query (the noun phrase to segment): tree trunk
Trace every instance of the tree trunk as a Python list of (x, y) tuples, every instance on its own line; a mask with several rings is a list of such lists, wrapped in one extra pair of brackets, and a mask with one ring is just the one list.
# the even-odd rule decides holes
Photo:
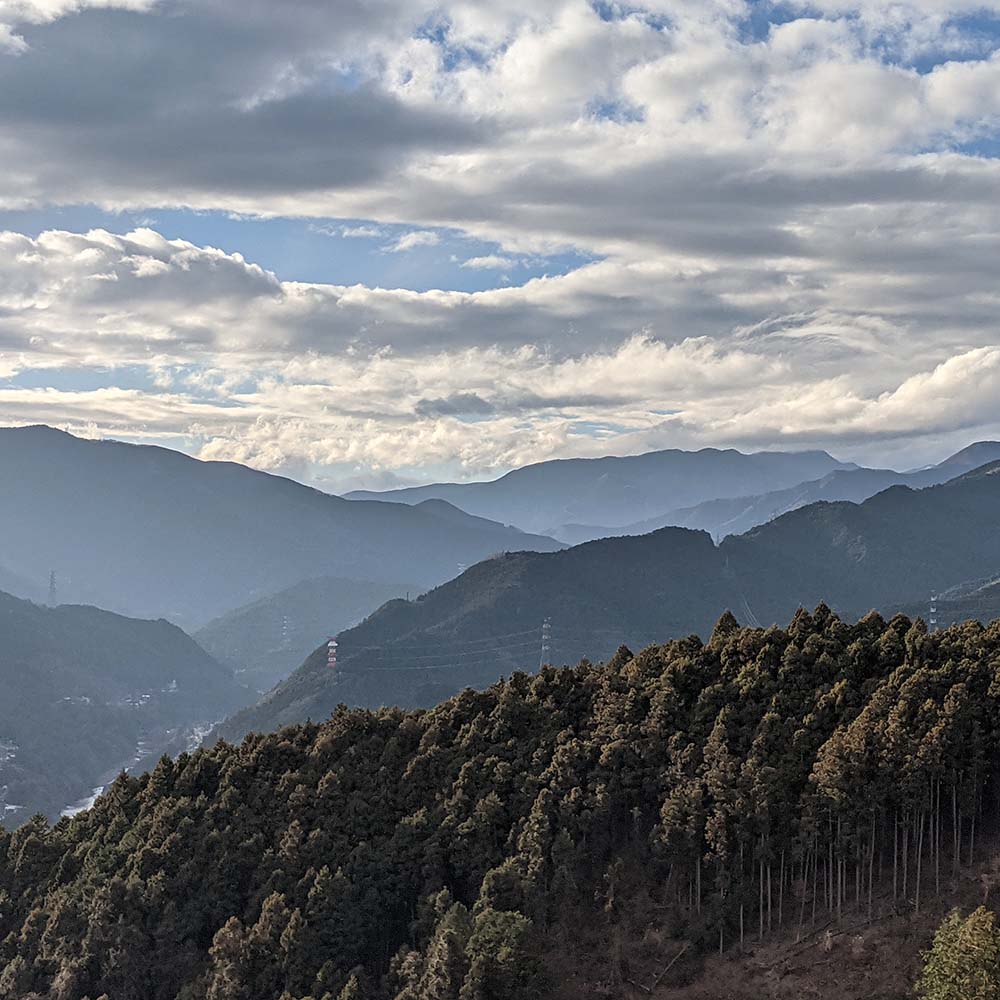
[(697, 858), (696, 879), (696, 913), (701, 914), (702, 896), (702, 879), (701, 877), (702, 863), (701, 851), (699, 846), (699, 853)]
[(894, 826), (893, 830), (894, 834), (893, 849), (893, 900), (895, 901), (898, 897), (898, 834), (899, 830), (898, 813), (898, 809), (894, 813)]
[(961, 819), (957, 804), (957, 779), (953, 777), (952, 790), (952, 811), (953, 833), (953, 876), (957, 878), (960, 866)]
[(902, 864), (903, 868), (902, 891), (904, 900), (908, 898), (909, 856), (909, 843), (910, 833), (909, 814), (907, 813), (904, 818), (902, 837)]
[(872, 820), (869, 856), (868, 887), (868, 896), (867, 905), (869, 922), (872, 918), (873, 898), (873, 881), (876, 839), (876, 817), (873, 812)]
[(924, 818), (922, 809), (918, 815), (917, 855), (916, 864), (915, 905), (915, 912), (919, 914), (920, 910), (921, 880), (922, 868), (922, 853), (924, 834)]
[(940, 780), (937, 778), (935, 792), (936, 796), (935, 815), (935, 889), (936, 895), (940, 896)]
[(785, 849), (783, 848), (781, 853), (780, 862), (779, 892), (778, 901), (778, 920), (779, 930), (783, 928), (783, 899), (785, 879)]
[(758, 937), (759, 941), (763, 941), (764, 927), (764, 863), (762, 855), (759, 861), (759, 920)]
[(770, 860), (767, 865), (767, 925), (768, 935), (772, 932), (773, 927), (772, 920), (772, 865)]
[(804, 925), (806, 900), (808, 886), (810, 853), (808, 848), (804, 857), (802, 876), (802, 882), (800, 906), (800, 914), (796, 939), (796, 943), (800, 940)]

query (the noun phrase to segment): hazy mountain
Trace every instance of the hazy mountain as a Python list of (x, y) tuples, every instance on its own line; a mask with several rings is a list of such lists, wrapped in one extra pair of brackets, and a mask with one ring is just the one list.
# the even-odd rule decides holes
[(659, 637), (704, 632), (727, 606), (745, 623), (767, 625), (789, 619), (799, 606), (813, 606), (824, 600), (847, 617), (859, 617), (870, 609), (926, 602), (932, 592), (1000, 571), (1000, 462), (941, 485), (920, 490), (896, 486), (862, 503), (816, 503), (716, 546), (706, 534), (672, 527), (644, 536), (605, 539), (553, 554), (513, 554), (483, 562), (416, 601), (391, 601), (359, 626), (340, 635), (341, 678), (332, 677), (321, 648), (259, 705), (226, 724), (228, 735), (308, 718), (323, 719), (337, 703), (427, 705), (467, 685), (479, 686), (515, 669), (535, 669), (541, 657), (542, 619), (551, 618), (551, 648), (545, 658), (560, 664), (607, 656), (623, 641), (635, 649)]
[(199, 723), (210, 724), (253, 697), (232, 675), (178, 628), (165, 621), (139, 621), (85, 606), (44, 607), (0, 593), (0, 788), (6, 787), (6, 805), (22, 807), (8, 810), (6, 823), (22, 819), (36, 811), (57, 812), (134, 758), (140, 740), (152, 752), (175, 734), (166, 732)]
[(163, 448), (82, 439), (45, 427), (0, 430), (0, 521), (5, 529), (3, 564), (38, 587), (46, 587), (50, 569), (57, 571), (60, 599), (91, 603), (141, 617), (164, 616), (189, 628), (201, 625), (220, 614), (298, 582), (326, 574), (391, 583), (408, 579), (428, 587), (453, 576), (465, 566), (504, 549), (554, 550), (560, 544), (442, 508), (418, 509), (402, 504), (358, 503), (333, 497), (297, 483), (231, 463), (202, 462)]
[(528, 531), (547, 532), (567, 523), (605, 524), (621, 526), (662, 514), (667, 509), (696, 504), (710, 499), (757, 494), (818, 478), (837, 468), (853, 468), (820, 451), (791, 453), (771, 452), (744, 454), (735, 450), (704, 449), (696, 452), (669, 450), (634, 456), (549, 461), (520, 468), (494, 481), (468, 484), (438, 484), (383, 492), (357, 491), (347, 495), (349, 499), (391, 501), (415, 504), (428, 499), (443, 499), (470, 513), (517, 526)]
[(572, 545), (597, 538), (644, 534), (666, 526), (679, 526), (708, 531), (716, 540), (748, 531), (794, 509), (821, 501), (848, 501), (859, 503), (893, 485), (905, 485), (918, 489), (942, 483), (990, 462), (1000, 460), (1000, 442), (979, 442), (968, 447), (936, 465), (912, 472), (902, 473), (886, 469), (848, 468), (835, 470), (816, 480), (800, 483), (786, 489), (772, 490), (762, 495), (712, 499), (693, 506), (676, 508), (658, 516), (621, 527), (566, 524), (551, 533), (560, 540)]
[(308, 580), (230, 612), (208, 624), (193, 635), (201, 646), (232, 669), (241, 682), (259, 691), (265, 691), (292, 672), (322, 640), (354, 625), (391, 598), (418, 594), (425, 589), (413, 584), (384, 584), (332, 577)]

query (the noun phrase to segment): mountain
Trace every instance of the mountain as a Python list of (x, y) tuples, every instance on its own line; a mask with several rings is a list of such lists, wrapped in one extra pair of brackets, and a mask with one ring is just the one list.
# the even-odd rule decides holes
[(983, 441), (974, 443), (959, 451), (936, 466), (931, 467), (931, 472), (935, 469), (958, 475), (1000, 460), (1000, 442), (990, 441)]
[[(649, 536), (598, 541), (552, 554), (516, 553), (501, 555), (472, 567), (456, 579), (410, 601), (392, 600), (356, 627), (338, 635), (343, 676), (335, 677), (328, 667), (325, 647), (316, 650), (299, 669), (255, 705), (227, 721), (217, 733), (232, 738), (309, 718), (324, 719), (340, 703), (375, 706), (386, 704), (432, 705), (465, 686), (484, 687), (503, 674), (537, 669), (541, 660), (563, 663), (610, 656), (623, 642), (637, 649), (662, 636), (709, 629), (721, 610), (739, 598), (724, 573), (724, 563), (708, 534), (667, 528)], [(547, 651), (543, 654), (543, 620), (552, 619)]]
[[(862, 503), (816, 503), (716, 545), (706, 533), (670, 527), (648, 535), (605, 539), (553, 554), (510, 554), (487, 561), (414, 601), (392, 601), (357, 627), (340, 634), (340, 677), (329, 671), (321, 648), (259, 704), (227, 721), (221, 732), (229, 737), (309, 718), (324, 719), (338, 703), (428, 705), (466, 686), (482, 686), (511, 671), (536, 669), (541, 658), (558, 664), (609, 656), (620, 642), (638, 649), (660, 636), (680, 636), (704, 630), (728, 606), (747, 623), (768, 626), (822, 600), (849, 618), (908, 602), (926, 605), (932, 592), (1000, 571), (1000, 461), (939, 486), (916, 490), (898, 485)], [(551, 619), (549, 649), (542, 655), (543, 619)]]
[(319, 577), (296, 585), (227, 613), (194, 633), (194, 637), (205, 650), (233, 669), (240, 682), (260, 692), (265, 691), (292, 672), (323, 639), (351, 627), (390, 599), (419, 593), (424, 588), (411, 584), (386, 584), (332, 577)]
[(789, 488), (770, 491), (761, 495), (714, 499), (689, 507), (678, 507), (656, 517), (617, 528), (580, 524), (567, 524), (552, 532), (553, 536), (571, 545), (602, 537), (644, 534), (666, 526), (679, 526), (708, 531), (716, 540), (743, 533), (794, 509), (821, 501), (848, 501), (859, 503), (896, 484), (919, 488), (942, 483), (990, 462), (1000, 460), (1000, 442), (980, 442), (964, 449), (935, 466), (907, 473), (884, 469), (837, 469), (816, 480), (801, 483)]
[(470, 513), (517, 526), (527, 531), (548, 532), (567, 523), (625, 525), (661, 514), (666, 509), (696, 504), (711, 499), (757, 494), (815, 479), (839, 468), (853, 468), (820, 451), (742, 453), (735, 450), (704, 449), (696, 452), (669, 450), (634, 456), (550, 461), (520, 468), (494, 481), (468, 484), (439, 484), (382, 492), (358, 491), (347, 494), (348, 499), (389, 501), (416, 504), (429, 499), (442, 499)]
[(846, 502), (814, 504), (789, 513), (743, 535), (726, 538), (719, 548), (732, 575), (752, 609), (753, 616), (763, 622), (780, 621), (800, 605), (810, 606), (821, 592), (838, 611), (851, 617), (873, 608), (889, 608), (907, 600), (927, 601), (932, 593), (971, 579), (996, 575), (1000, 562), (1000, 462), (996, 462), (940, 485), (918, 490), (896, 485), (858, 505)]
[[(111, 997), (117, 1000), (582, 1000), (697, 1000), (900, 1000), (908, 996), (936, 927), (952, 907), (975, 908), (995, 885), (997, 780), (1000, 775), (1000, 625), (956, 627), (934, 635), (903, 617), (844, 622), (823, 605), (778, 629), (742, 629), (724, 615), (706, 642), (693, 635), (634, 654), (620, 649), (610, 662), (515, 675), (483, 692), (464, 691), (429, 711), (339, 709), (331, 719), (161, 760), (149, 774), (120, 777), (91, 809), (53, 827), (36, 820), (0, 840), (0, 995), (13, 1000)], [(965, 1000), (997, 996), (996, 980), (975, 979), (978, 987), (932, 994)], [(994, 938), (976, 937), (968, 948), (996, 966)]]
[(180, 629), (164, 621), (136, 621), (88, 606), (44, 607), (0, 593), (0, 786), (8, 822), (25, 818), (38, 810), (52, 814), (81, 797), (135, 757), (140, 742), (151, 752), (177, 735), (177, 731), (200, 723), (207, 726), (248, 701), (252, 695)]
[(7, 569), (45, 589), (50, 570), (56, 570), (60, 600), (89, 603), (139, 617), (166, 617), (188, 628), (200, 626), (221, 614), (306, 579), (329, 575), (387, 583), (410, 580), (427, 587), (454, 576), (460, 569), (500, 550), (532, 548), (548, 552), (561, 546), (549, 538), (538, 538), (455, 511), (342, 500), (289, 480), (230, 463), (202, 462), (163, 448), (82, 439), (45, 427), (0, 430), (0, 521), (5, 527), (3, 562)]

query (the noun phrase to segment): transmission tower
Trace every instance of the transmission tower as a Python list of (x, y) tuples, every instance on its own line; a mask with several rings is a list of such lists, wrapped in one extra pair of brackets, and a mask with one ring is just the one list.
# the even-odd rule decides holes
[(929, 630), (932, 634), (938, 630), (938, 617), (937, 619), (938, 609), (937, 605), (938, 599), (937, 594), (935, 593), (931, 595), (929, 622)]
[(57, 591), (56, 574), (54, 570), (50, 572), (48, 595), (48, 607), (55, 607), (57, 603)]
[(543, 667), (549, 662), (551, 645), (551, 618), (544, 618), (541, 633), (541, 643), (539, 669)]

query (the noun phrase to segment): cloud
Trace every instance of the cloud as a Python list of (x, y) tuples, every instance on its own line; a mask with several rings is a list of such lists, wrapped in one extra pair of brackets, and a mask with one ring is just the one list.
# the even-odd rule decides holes
[(371, 239), (378, 238), (384, 235), (383, 229), (377, 226), (365, 225), (358, 226), (342, 226), (336, 231), (341, 236), (345, 238), (360, 238)]
[[(285, 282), (241, 258), (141, 229), (122, 237), (106, 233), (0, 234), (0, 378), (0, 420), (91, 427), (145, 441), (190, 436), (192, 451), (278, 469), (315, 467), (325, 479), (373, 468), (406, 476), (432, 467), (470, 476), (552, 456), (705, 444), (825, 446), (859, 455), (876, 442), (892, 440), (916, 462), (945, 439), (958, 443), (995, 424), (1000, 354), (991, 328), (957, 319), (962, 307), (996, 311), (975, 277), (918, 273), (876, 312), (875, 280), (865, 269), (797, 287), (753, 273), (737, 285), (728, 272), (600, 262), (560, 278), (539, 279), (523, 286), (475, 293), (405, 291)], [(57, 371), (107, 382), (99, 388), (37, 390), (17, 384), (19, 375)], [(689, 332), (700, 315), (729, 316), (725, 333)], [(119, 389), (114, 372), (148, 372), (147, 388)], [(853, 312), (829, 308), (843, 296), (856, 303)], [(921, 325), (921, 302), (940, 299)], [(684, 306), (694, 277), (699, 295)], [(693, 322), (673, 325), (686, 308)]]
[(384, 248), (385, 252), (392, 253), (406, 252), (421, 247), (430, 247), (439, 245), (441, 241), (440, 235), (433, 231), (411, 231), (400, 236)]
[(465, 260), (461, 263), (461, 267), (466, 268), (484, 270), (507, 270), (515, 267), (517, 262), (513, 259), (508, 257), (497, 255), (487, 255), (470, 258)]
[(342, 0), (334, 17), (320, 0), (97, 3), (0, 1), (0, 208), (84, 203), (149, 212), (174, 206), (311, 219), (334, 239), (379, 239), (391, 281), (403, 286), (414, 272), (404, 251), (440, 244), (442, 231), (476, 237), (498, 251), (460, 262), (468, 270), (511, 270), (526, 257), (572, 250), (593, 262), (570, 273), (478, 293), (286, 282), (238, 255), (166, 238), (154, 231), (0, 235), (0, 376), (146, 371), (152, 389), (43, 392), (11, 384), (0, 412), (9, 419), (53, 417), (135, 434), (174, 434), (194, 420), (196, 448), (266, 464), (287, 459), (398, 471), (452, 461), (460, 473), (558, 454), (701, 443), (812, 443), (846, 448), (858, 458), (887, 440), (917, 462), (949, 441), (994, 427), (1000, 233), (1000, 160), (988, 155), (1000, 130), (1000, 44), (971, 0), (791, 3), (778, 23), (761, 24), (740, 0), (656, 0), (598, 8), (585, 1)]

